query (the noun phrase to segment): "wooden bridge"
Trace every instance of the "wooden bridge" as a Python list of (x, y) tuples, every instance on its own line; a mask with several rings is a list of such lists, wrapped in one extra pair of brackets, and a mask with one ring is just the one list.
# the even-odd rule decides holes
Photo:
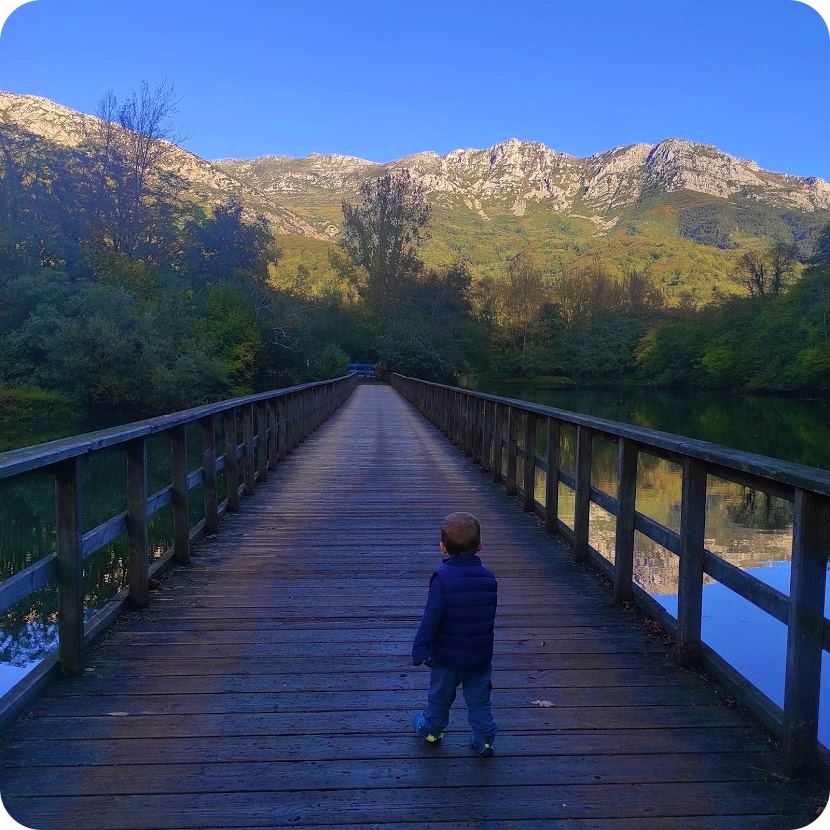
[[(829, 629), (823, 613), (830, 479), (818, 471), (552, 409), (395, 377), (392, 385), (358, 384), (353, 377), (238, 400), (0, 456), (0, 478), (47, 466), (55, 471), (58, 552), (0, 585), (0, 609), (56, 578), (60, 592), (60, 651), (0, 701), (8, 722), (3, 736), (0, 794), (11, 815), (32, 829), (295, 827), (414, 830), (553, 828), (558, 830), (787, 829), (808, 825), (827, 803), (826, 764), (816, 745), (819, 664)], [(495, 758), (481, 760), (469, 751), (463, 705), (456, 708), (443, 746), (429, 748), (410, 731), (409, 716), (424, 705), (428, 673), (408, 657), (431, 571), (439, 561), (438, 527), (445, 513), (461, 509), (482, 517), (485, 560), (500, 580), (493, 702), (501, 728)], [(705, 551), (702, 538), (707, 473), (759, 486), (795, 501), (793, 587), (786, 597)], [(787, 696), (782, 711), (699, 641), (703, 570), (789, 625)], [(97, 528), (83, 529), (79, 461), (84, 455), (123, 443), (128, 458), (129, 510)], [(678, 535), (635, 510), (636, 457), (644, 451), (683, 463), (683, 521)], [(681, 556), (680, 611), (676, 622), (631, 581), (635, 528)], [(86, 557), (123, 532), (131, 539), (128, 584), (108, 607), (84, 622), (82, 564)], [(619, 484), (615, 498), (591, 486), (591, 442), (597, 434), (619, 443)], [(173, 476), (170, 488), (147, 494), (146, 440), (158, 432), (170, 432)], [(617, 516), (616, 568), (592, 549), (587, 531), (591, 500)], [(147, 516), (172, 502), (176, 543), (164, 557), (149, 564)], [(571, 424), (579, 430), (575, 477), (559, 469), (559, 431)], [(188, 474), (185, 424), (202, 424), (203, 467)], [(574, 529), (564, 524), (557, 513), (558, 480), (576, 489)], [(195, 483), (204, 483), (205, 518), (194, 528), (188, 522), (188, 493)], [(225, 469), (229, 499), (217, 503), (216, 471)], [(217, 455), (215, 422), (222, 417), (225, 453)], [(645, 624), (647, 613), (664, 627)]]

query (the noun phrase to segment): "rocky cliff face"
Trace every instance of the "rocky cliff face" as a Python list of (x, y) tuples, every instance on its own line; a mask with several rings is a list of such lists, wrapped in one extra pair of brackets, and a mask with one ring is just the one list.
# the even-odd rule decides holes
[[(277, 232), (322, 238), (335, 236), (338, 230), (332, 220), (342, 199), (354, 199), (361, 182), (390, 170), (409, 169), (434, 203), (451, 208), (466, 207), (485, 220), (500, 214), (524, 215), (528, 210), (541, 208), (559, 214), (593, 219), (600, 232), (612, 227), (620, 211), (638, 201), (682, 190), (719, 198), (746, 199), (773, 205), (776, 209), (809, 212), (830, 209), (830, 185), (820, 179), (784, 175), (761, 170), (755, 162), (739, 159), (710, 146), (673, 138), (655, 145), (637, 144), (617, 148), (584, 159), (555, 151), (540, 143), (511, 139), (484, 150), (463, 149), (442, 156), (426, 151), (384, 165), (348, 156), (314, 154), (302, 159), (271, 155), (250, 160), (223, 159), (210, 163), (180, 148), (175, 154), (173, 167), (187, 183), (193, 197), (212, 203), (232, 195), (249, 208), (266, 214)], [(77, 146), (81, 139), (83, 122), (89, 117), (42, 98), (0, 93), (0, 125), (8, 122), (58, 145)]]
[(811, 212), (830, 208), (830, 185), (820, 179), (795, 177), (761, 170), (755, 162), (738, 159), (711, 146), (670, 138), (656, 145), (636, 144), (617, 148), (583, 159), (554, 151), (540, 143), (511, 139), (484, 150), (457, 150), (443, 156), (428, 151), (383, 165), (344, 156), (310, 156), (305, 159), (269, 157), (247, 161), (220, 160), (216, 166), (276, 199), (313, 208), (355, 197), (361, 181), (389, 170), (409, 169), (434, 202), (451, 207), (462, 204), (485, 219), (508, 212), (521, 217), (534, 204), (560, 214), (590, 218), (602, 229), (614, 224), (614, 214), (642, 199), (684, 190), (719, 198), (743, 198), (763, 202), (784, 210)]

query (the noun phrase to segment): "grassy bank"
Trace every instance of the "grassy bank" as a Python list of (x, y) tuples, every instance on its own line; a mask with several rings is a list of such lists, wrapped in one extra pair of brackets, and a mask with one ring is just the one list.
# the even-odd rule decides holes
[(75, 402), (63, 394), (25, 387), (0, 387), (0, 452), (56, 439), (82, 431), (84, 420)]

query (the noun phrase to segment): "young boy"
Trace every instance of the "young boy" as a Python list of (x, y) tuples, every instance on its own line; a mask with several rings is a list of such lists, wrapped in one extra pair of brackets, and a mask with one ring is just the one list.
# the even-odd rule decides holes
[(412, 654), (414, 666), (425, 664), (432, 668), (427, 709), (413, 716), (412, 726), (429, 743), (439, 742), (449, 721), (449, 711), (460, 684), (468, 710), (468, 719), (472, 729), (471, 744), (481, 756), (491, 756), (497, 726), (491, 713), (490, 699), (494, 625), (497, 601), (497, 582), (494, 573), (484, 566), (477, 554), (482, 548), (479, 522), (473, 514), (458, 512), (447, 516), (442, 523), (440, 550), (447, 557), (442, 566), (432, 574), (426, 608), (414, 642)]

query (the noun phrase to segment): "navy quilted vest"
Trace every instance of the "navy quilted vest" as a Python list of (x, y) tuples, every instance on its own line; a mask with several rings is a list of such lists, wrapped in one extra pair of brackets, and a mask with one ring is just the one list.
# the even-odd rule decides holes
[(463, 554), (449, 557), (435, 573), (435, 579), (439, 581), (444, 596), (444, 609), (441, 621), (432, 644), (432, 657), (438, 663), (460, 671), (483, 669), (492, 661), (494, 626), (497, 602), (497, 581), (494, 573), (483, 565), (476, 554)]

